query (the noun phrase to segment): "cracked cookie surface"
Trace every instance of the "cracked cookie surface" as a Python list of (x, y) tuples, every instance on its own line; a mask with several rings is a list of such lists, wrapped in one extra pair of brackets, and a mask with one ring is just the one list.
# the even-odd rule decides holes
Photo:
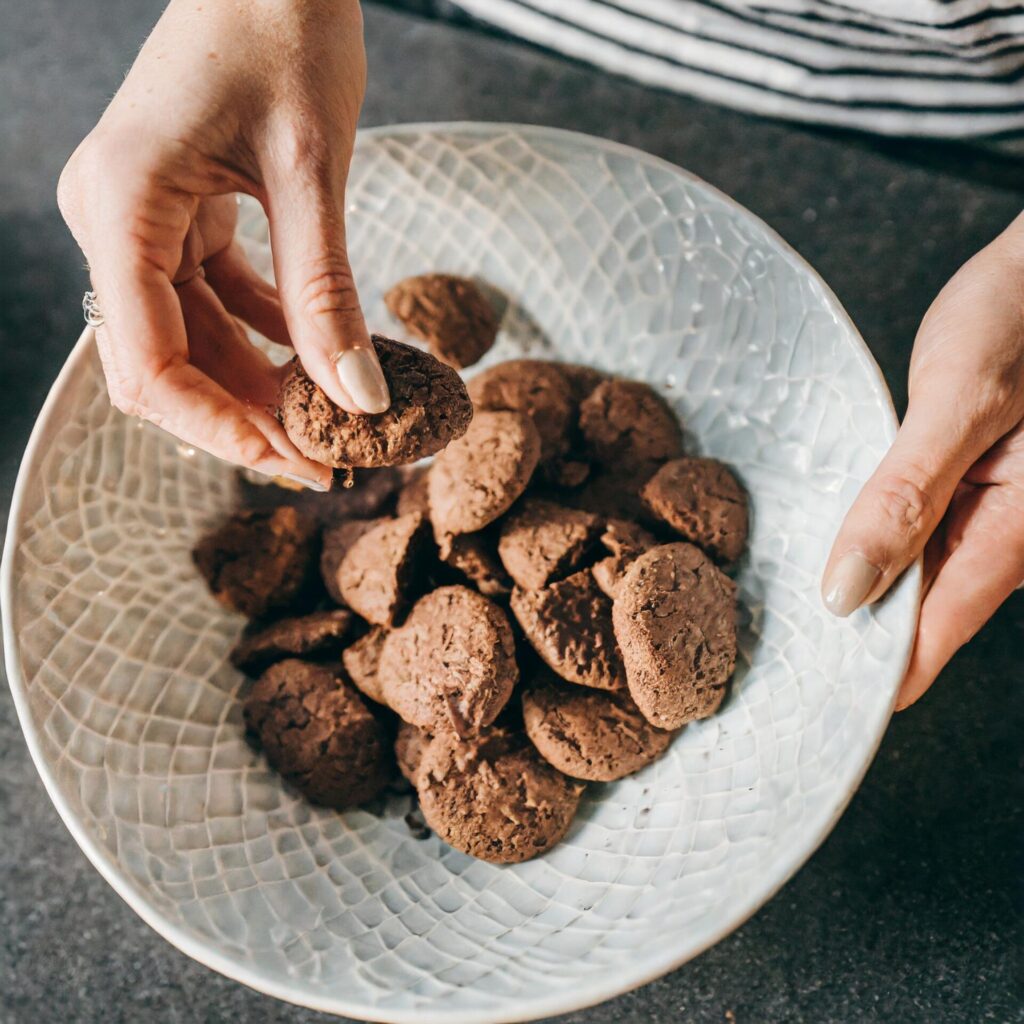
[(720, 706), (736, 662), (735, 585), (698, 547), (680, 542), (655, 547), (634, 561), (619, 584), (613, 604), (612, 619), (623, 661), (630, 695), (646, 718), (661, 729), (673, 729), (711, 714)]
[(390, 392), (391, 406), (380, 414), (352, 414), (335, 405), (306, 373), (298, 359), (294, 359), (279, 396), (279, 416), (289, 438), (304, 455), (322, 464), (339, 468), (394, 466), (413, 462), (437, 452), (465, 432), (474, 414), (467, 392), (459, 374), (429, 354), (399, 342), (374, 335), (373, 342)]

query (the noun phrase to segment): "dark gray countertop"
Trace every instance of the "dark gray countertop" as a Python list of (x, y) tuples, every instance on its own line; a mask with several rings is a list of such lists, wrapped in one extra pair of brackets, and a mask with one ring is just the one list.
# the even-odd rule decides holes
[[(955, 660), (923, 703), (894, 721), (867, 779), (834, 833), (791, 883), (750, 922), (696, 961), (637, 992), (561, 1020), (589, 1024), (639, 1022), (740, 1022), (1003, 1022), (1024, 1020), (1020, 972), (1021, 763), (1024, 597), (1017, 595)], [(902, 407), (908, 358), (915, 328), (932, 297), (957, 266), (1007, 224), (1021, 208), (1024, 167), (1007, 159), (951, 145), (884, 143), (754, 119), (688, 99), (660, 94), (525, 48), (370, 7), (367, 12), (370, 81), (364, 124), (457, 118), (548, 123), (621, 140), (688, 167), (762, 216), (818, 268), (860, 326)], [(54, 186), (64, 160), (97, 117), (162, 5), (158, 0), (39, 0), (6, 9), (0, 41), (0, 330), (6, 369), (1, 381), (0, 484), (4, 514), (23, 447), (43, 397), (80, 328), (79, 297), (86, 284), (83, 263), (54, 209)], [(0, 695), (0, 1021), (328, 1021), (256, 994), (193, 963), (145, 927), (90, 866), (58, 819), (33, 769), (5, 686)]]

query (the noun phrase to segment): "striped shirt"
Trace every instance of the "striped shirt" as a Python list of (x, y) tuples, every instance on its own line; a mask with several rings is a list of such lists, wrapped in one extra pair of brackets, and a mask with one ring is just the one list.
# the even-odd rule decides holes
[(1024, 130), (1024, 4), (1005, 0), (991, 4), (976, 0), (454, 0), (454, 4), (472, 17), (539, 44), (649, 84), (763, 114), (887, 134), (961, 138), (1004, 135)]

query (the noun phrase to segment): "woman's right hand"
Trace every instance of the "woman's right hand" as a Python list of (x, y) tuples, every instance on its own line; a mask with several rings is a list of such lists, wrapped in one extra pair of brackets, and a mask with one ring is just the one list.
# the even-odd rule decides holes
[[(103, 322), (95, 333), (111, 399), (121, 411), (154, 422), (182, 440), (232, 462), (271, 475), (286, 476), (321, 490), (330, 487), (331, 470), (300, 455), (270, 411), (283, 373), (250, 343), (236, 316), (276, 342), (294, 347), (308, 373), (337, 404), (352, 412), (382, 412), (391, 401), (360, 307), (344, 241), (345, 184), (365, 82), (361, 16), (357, 0), (242, 0), (230, 4), (171, 1), (101, 120), (68, 161), (57, 189), (61, 211), (86, 257)], [(234, 237), (237, 191), (256, 196), (268, 214), (277, 288), (266, 283), (249, 265)]]

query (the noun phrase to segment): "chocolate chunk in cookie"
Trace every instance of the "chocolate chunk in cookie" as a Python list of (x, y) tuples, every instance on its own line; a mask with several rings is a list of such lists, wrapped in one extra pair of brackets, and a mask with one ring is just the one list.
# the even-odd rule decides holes
[(338, 809), (359, 805), (376, 796), (390, 779), (392, 766), (390, 745), (379, 722), (367, 708), (357, 692), (329, 667), (292, 659), (273, 664), (252, 687), (245, 701), (244, 715), (249, 733), (258, 741), (272, 767), (313, 802)]
[(513, 582), (507, 573), (498, 555), (495, 542), (489, 531), (449, 536), (443, 540), (440, 551), (441, 559), (472, 583), (480, 593), (488, 597), (504, 596), (511, 593)]
[(314, 612), (300, 617), (285, 618), (243, 636), (231, 654), (231, 662), (250, 675), (258, 674), (275, 661), (288, 657), (325, 657), (339, 653), (353, 622), (352, 613), (345, 609)]
[(390, 390), (391, 404), (387, 411), (377, 414), (351, 414), (335, 405), (305, 372), (296, 358), (279, 394), (279, 416), (290, 439), (305, 456), (323, 464), (341, 468), (390, 466), (414, 462), (438, 451), (465, 432), (474, 413), (460, 375), (434, 357), (411, 346), (376, 336), (372, 339)]
[(605, 464), (628, 465), (676, 458), (682, 454), (682, 430), (675, 414), (653, 388), (641, 382), (611, 379), (600, 384), (580, 405), (579, 426), (586, 448), (596, 460)]
[(576, 812), (584, 785), (563, 775), (542, 759), (522, 734), (495, 728), (479, 739), (463, 742), (435, 739), (427, 748), (415, 772), (420, 803), (425, 820), (441, 839), (466, 854), (495, 863), (518, 863), (544, 853), (564, 837)]
[(492, 722), (507, 702), (518, 676), (512, 630), (502, 609), (478, 593), (464, 586), (446, 586), (419, 599), (402, 627), (391, 632), (384, 644), (379, 669), (382, 693), (387, 704), (408, 723), (433, 731), (452, 731), (459, 736), (469, 736)]
[(255, 619), (291, 607), (308, 595), (314, 578), (316, 553), (316, 530), (311, 520), (294, 508), (283, 506), (269, 511), (247, 511), (234, 514), (219, 528), (201, 539), (193, 551), (194, 562), (216, 599), (227, 607)]
[(577, 568), (595, 546), (601, 533), (602, 523), (598, 516), (578, 509), (568, 508), (540, 498), (527, 498), (509, 514), (502, 524), (498, 552), (506, 569), (518, 586), (527, 590), (540, 588), (552, 581), (563, 578)]
[(621, 778), (639, 770), (659, 757), (667, 748), (674, 734), (654, 727), (644, 717), (626, 693), (609, 693), (561, 684), (554, 681), (544, 681), (533, 685), (523, 693), (522, 702), (525, 731), (540, 754), (552, 765), (565, 774), (578, 779), (607, 782)]
[(468, 432), (438, 455), (431, 468), (428, 480), (429, 500), (435, 535), (440, 540), (450, 534), (470, 533), (480, 530), (503, 514), (524, 491), (537, 464), (540, 451), (540, 440), (531, 420), (520, 412), (478, 412)]
[(611, 616), (625, 666), (629, 692), (647, 720), (659, 728), (673, 729), (711, 714), (719, 707), (736, 662), (735, 585), (695, 546), (680, 542), (652, 548), (633, 562), (617, 589)]
[(554, 672), (569, 682), (604, 690), (621, 688), (625, 682), (625, 673), (612, 628), (611, 602), (597, 585), (590, 570), (586, 569), (541, 589), (527, 590), (517, 587), (512, 593), (511, 608), (529, 642)]
[(686, 540), (702, 548), (719, 562), (733, 562), (741, 555), (746, 542), (748, 522), (746, 494), (726, 465), (710, 458), (680, 458), (663, 465), (646, 484), (641, 493), (642, 499), (653, 514), (670, 526)]
[(426, 342), (432, 354), (445, 363), (458, 369), (474, 365), (494, 344), (498, 329), (498, 320), (493, 307), (481, 290), (472, 280), (454, 275), (433, 273), (406, 278), (392, 287), (383, 297), (387, 308), (412, 334)]
[(469, 395), (478, 410), (506, 411), (519, 412), (529, 416), (537, 430), (541, 443), (541, 460), (548, 460), (567, 452), (575, 408), (571, 390), (559, 364), (537, 360), (520, 359), (503, 362), (475, 376), (468, 385)]
[(400, 516), (413, 512), (420, 512), (425, 516), (429, 517), (428, 475), (429, 468), (424, 466), (415, 468), (409, 471), (399, 491), (397, 498), (396, 512)]
[(342, 662), (347, 673), (354, 685), (366, 696), (378, 704), (386, 704), (379, 677), (379, 664), (384, 643), (388, 634), (387, 630), (381, 627), (373, 627), (369, 632), (342, 651)]
[(415, 512), (379, 524), (358, 538), (345, 555), (337, 574), (338, 586), (345, 603), (370, 623), (386, 626), (392, 626), (408, 606), (418, 567), (428, 538), (427, 522), (421, 513)]
[(609, 553), (606, 557), (599, 560), (591, 567), (596, 582), (609, 597), (614, 598), (618, 585), (629, 566), (637, 557), (658, 544), (657, 539), (647, 530), (635, 523), (615, 518), (608, 520), (601, 538), (602, 545)]

